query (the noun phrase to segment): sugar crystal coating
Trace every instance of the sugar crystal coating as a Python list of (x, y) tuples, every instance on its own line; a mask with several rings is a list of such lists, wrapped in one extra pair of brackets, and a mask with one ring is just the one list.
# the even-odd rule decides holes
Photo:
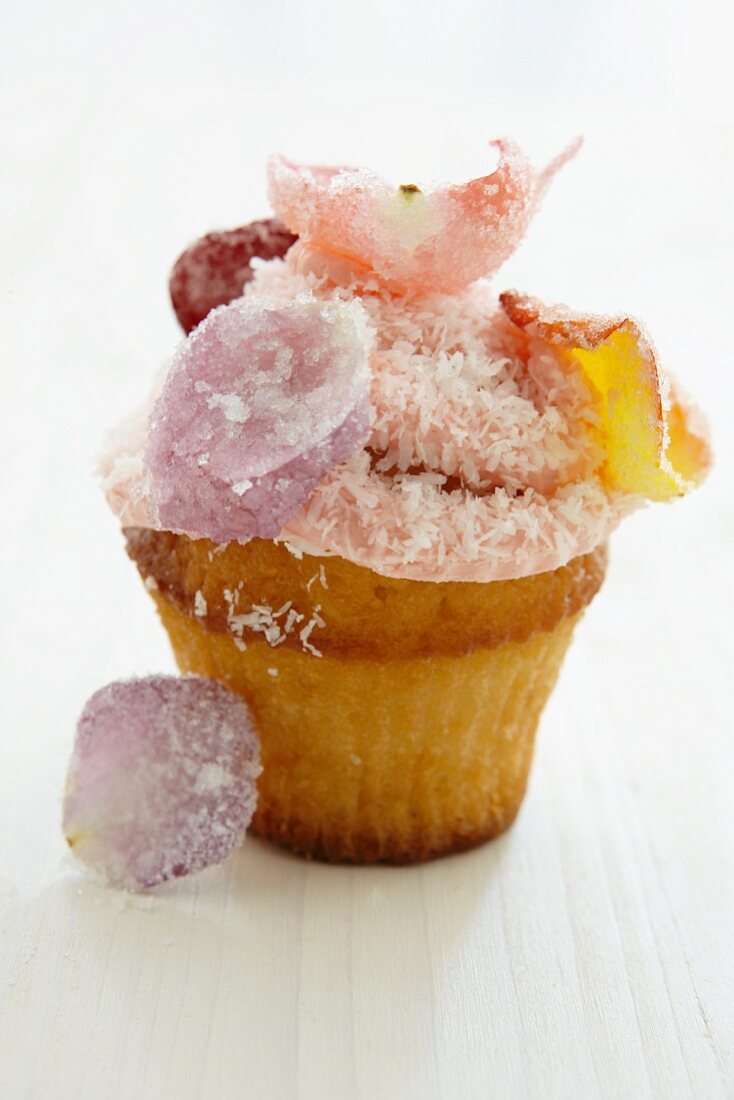
[(115, 885), (136, 891), (222, 861), (241, 843), (257, 803), (256, 779), (260, 773), (259, 745), (245, 701), (216, 681), (195, 677), (154, 676), (111, 683), (95, 693), (87, 703), (80, 718), (67, 777), (63, 816), (64, 833), (75, 854)]
[(479, 278), (492, 275), (518, 245), (554, 174), (578, 150), (579, 142), (573, 143), (541, 171), (535, 170), (518, 146), (509, 140), (498, 140), (499, 162), (493, 173), (460, 185), (402, 185), (396, 189), (368, 169), (305, 167), (274, 156), (269, 163), (269, 195), (274, 209), (283, 222), (299, 236), (296, 263), (320, 272), (319, 253), (339, 262), (342, 273), (346, 264), (352, 265), (351, 277), (375, 275), (394, 290), (415, 289), (453, 293)]
[(204, 319), (213, 308), (229, 302), (242, 295), (243, 289), (253, 276), (251, 261), (255, 258), (270, 259), (282, 257), (297, 239), (278, 219), (272, 218), (253, 222), (245, 226), (226, 231), (212, 232), (197, 240), (184, 251), (173, 266), (169, 282), (171, 300), (178, 319), (185, 332), (189, 332)]
[(366, 442), (371, 418), (369, 399), (371, 334), (364, 311), (358, 302), (320, 302), (306, 292), (287, 302), (237, 300), (212, 312), (181, 346), (151, 415), (147, 458), (151, 481), (151, 505), (159, 526), (219, 542), (276, 536), (327, 473)]

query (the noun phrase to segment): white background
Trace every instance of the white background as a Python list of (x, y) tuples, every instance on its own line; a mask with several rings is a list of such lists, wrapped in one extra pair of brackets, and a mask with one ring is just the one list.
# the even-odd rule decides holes
[[(416, 2), (7, 3), (0, 5), (0, 400), (1, 430), (0, 1093), (5, 1097), (447, 1097), (721, 1097), (734, 1093), (734, 866), (732, 698), (732, 288), (734, 137), (728, 4), (711, 2), (523, 3)], [(169, 267), (185, 243), (203, 231), (242, 223), (267, 211), (262, 162), (273, 149), (303, 160), (370, 164), (394, 179), (461, 178), (488, 171), (486, 139), (509, 131), (540, 160), (582, 131), (587, 145), (556, 182), (526, 241), (496, 281), (586, 309), (629, 310), (646, 320), (664, 362), (697, 396), (711, 418), (718, 465), (706, 486), (689, 500), (633, 516), (613, 540), (610, 578), (581, 627), (540, 731), (538, 757), (524, 811), (510, 835), (476, 852), (417, 869), (333, 868), (307, 864), (251, 840), (230, 863), (141, 901), (95, 887), (66, 857), (58, 826), (61, 789), (76, 718), (88, 694), (111, 678), (173, 668), (168, 646), (91, 474), (92, 459), (104, 428), (135, 403), (179, 337), (165, 291)]]

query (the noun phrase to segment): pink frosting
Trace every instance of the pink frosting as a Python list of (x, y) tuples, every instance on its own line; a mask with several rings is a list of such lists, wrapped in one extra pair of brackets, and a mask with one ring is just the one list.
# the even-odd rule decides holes
[[(553, 569), (601, 544), (638, 500), (608, 493), (596, 473), (603, 459), (596, 435), (594, 403), (579, 372), (569, 370), (566, 360), (543, 341), (524, 339), (500, 309), (488, 283), (481, 281), (456, 294), (396, 295), (367, 282), (360, 299), (376, 331), (376, 350), (372, 355), (374, 424), (367, 447), (331, 473), (313, 492), (302, 511), (284, 527), (283, 536), (299, 553), (336, 554), (385, 575), (420, 580), (493, 581)], [(317, 275), (305, 272), (302, 251), (285, 261), (262, 266), (248, 293), (288, 298), (308, 285), (315, 295), (340, 296), (350, 292), (326, 277), (325, 257), (318, 257)]]
[[(384, 575), (422, 580), (492, 581), (550, 570), (599, 545), (638, 500), (610, 495), (595, 473), (601, 457), (595, 440), (593, 402), (582, 380), (546, 342), (528, 340), (507, 321), (487, 283), (480, 281), (456, 294), (396, 295), (366, 279), (359, 295), (375, 334), (376, 347), (371, 359), (374, 422), (367, 447), (333, 470), (311, 494), (301, 512), (284, 527), (280, 535), (296, 553), (338, 555)], [(148, 407), (119, 430), (102, 466), (108, 500), (125, 525), (156, 526), (149, 507), (145, 447)], [(288, 301), (305, 292), (326, 300), (352, 297), (354, 293), (327, 276), (328, 260), (318, 257), (318, 275), (306, 271), (302, 250), (286, 260), (260, 264), (246, 296)]]
[(150, 500), (150, 478), (146, 462), (148, 422), (157, 394), (157, 388), (147, 402), (132, 413), (109, 434), (98, 463), (98, 470), (107, 502), (124, 527), (152, 527)]

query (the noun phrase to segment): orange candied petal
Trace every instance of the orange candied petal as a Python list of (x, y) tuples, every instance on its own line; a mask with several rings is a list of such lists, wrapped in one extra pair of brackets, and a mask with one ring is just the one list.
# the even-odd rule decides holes
[(682, 402), (676, 391), (675, 386), (671, 385), (671, 404), (667, 417), (669, 440), (666, 453), (668, 460), (686, 481), (694, 484), (703, 479), (711, 464), (711, 452), (707, 436), (707, 430), (697, 409), (693, 408)]
[(579, 367), (596, 397), (606, 458), (602, 474), (608, 486), (658, 501), (684, 494), (703, 478), (711, 462), (705, 432), (692, 412), (685, 408), (662, 380), (653, 348), (640, 327), (631, 318), (576, 314), (563, 307), (546, 307), (537, 300), (513, 291), (500, 295), (501, 305), (509, 318), (519, 329), (567, 351), (570, 361)]

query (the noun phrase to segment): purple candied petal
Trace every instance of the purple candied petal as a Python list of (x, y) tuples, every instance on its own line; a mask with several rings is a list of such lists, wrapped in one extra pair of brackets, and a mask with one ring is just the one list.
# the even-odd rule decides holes
[(111, 883), (130, 890), (146, 888), (222, 861), (241, 843), (257, 803), (256, 778), (260, 774), (259, 745), (245, 701), (218, 682), (196, 677), (155, 676), (113, 683), (96, 692), (87, 703), (80, 718), (68, 772), (63, 813), (63, 830), (73, 852)]
[(366, 442), (371, 421), (369, 356), (372, 338), (362, 306), (355, 302), (320, 302), (306, 294), (284, 304), (241, 299), (212, 312), (182, 345), (151, 415), (147, 455), (151, 478), (151, 501), (159, 526), (220, 542), (274, 536), (297, 514), (312, 491), (334, 467), (347, 458)]
[(275, 538), (290, 519), (298, 513), (312, 491), (328, 472), (351, 455), (367, 439), (371, 418), (371, 408), (367, 399), (363, 399), (334, 431), (319, 443), (270, 472), (250, 478), (251, 485), (240, 493), (198, 468), (191, 468), (187, 483), (172, 480), (166, 487), (171, 496), (158, 495), (157, 518), (162, 527), (209, 538), (219, 543), (235, 540), (246, 541), (252, 537)]

